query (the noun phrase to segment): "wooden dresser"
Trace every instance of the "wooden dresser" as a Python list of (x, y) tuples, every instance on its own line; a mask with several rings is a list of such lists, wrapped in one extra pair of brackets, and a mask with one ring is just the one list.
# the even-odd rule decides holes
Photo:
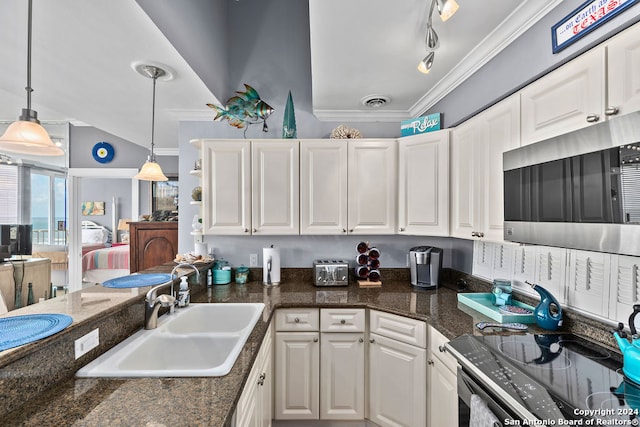
[(175, 258), (178, 248), (178, 222), (130, 222), (130, 272), (133, 273), (160, 265), (171, 261)]

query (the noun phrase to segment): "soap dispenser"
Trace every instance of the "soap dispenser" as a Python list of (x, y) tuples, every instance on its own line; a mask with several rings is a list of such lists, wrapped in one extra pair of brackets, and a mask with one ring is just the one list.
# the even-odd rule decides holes
[(178, 307), (185, 307), (189, 305), (190, 301), (190, 292), (188, 284), (188, 276), (182, 276), (179, 290), (178, 295)]

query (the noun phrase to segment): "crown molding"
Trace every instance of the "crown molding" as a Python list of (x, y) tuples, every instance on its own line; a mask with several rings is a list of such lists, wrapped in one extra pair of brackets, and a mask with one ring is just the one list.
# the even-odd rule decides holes
[(154, 148), (154, 154), (158, 156), (178, 156), (179, 154), (179, 149), (180, 148), (177, 147), (173, 148)]
[(411, 118), (409, 111), (403, 110), (385, 110), (381, 111), (373, 110), (342, 110), (320, 109), (314, 108), (314, 115), (321, 121), (345, 121), (368, 122), (396, 122)]
[(545, 16), (554, 8), (561, 3), (561, 0), (552, 0), (541, 9), (538, 2), (524, 2), (515, 10), (493, 31), (486, 37), (449, 72), (446, 77), (441, 80), (415, 103), (409, 110), (411, 117), (419, 116), (451, 92), (535, 24)]
[(215, 117), (215, 112), (211, 109), (200, 109), (186, 110), (188, 109), (181, 110), (174, 109), (166, 111), (166, 115), (179, 121), (213, 121), (213, 117)]

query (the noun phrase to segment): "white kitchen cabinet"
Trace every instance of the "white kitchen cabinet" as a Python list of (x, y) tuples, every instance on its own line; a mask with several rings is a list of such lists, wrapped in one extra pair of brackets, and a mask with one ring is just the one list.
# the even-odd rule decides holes
[(640, 110), (640, 70), (640, 24), (636, 24), (606, 42), (607, 51), (608, 95), (608, 104), (605, 113), (614, 114), (624, 114)]
[(299, 234), (299, 141), (251, 141), (251, 151), (252, 205), (252, 234), (269, 235), (276, 235)]
[(502, 154), (506, 151), (519, 147), (520, 121), (519, 95), (516, 94), (488, 109), (454, 129), (451, 135), (451, 236), (468, 239), (481, 238), (491, 241), (503, 242), (504, 207)]
[(276, 332), (275, 345), (275, 401), (274, 418), (284, 420), (290, 419), (301, 420), (313, 420), (319, 418), (319, 332)]
[(424, 322), (387, 313), (371, 310), (370, 315), (369, 356), (369, 419), (381, 426), (405, 426), (422, 427), (426, 425), (427, 416), (426, 403), (427, 384), (426, 353), (427, 338), (426, 326)]
[(428, 372), (428, 386), (427, 390), (428, 404), (427, 410), (428, 414), (428, 427), (453, 426), (458, 426), (458, 420), (457, 367), (458, 365), (455, 358), (445, 351), (444, 345), (448, 340), (439, 332), (430, 325), (428, 329), (429, 339), (427, 368)]
[(274, 419), (319, 419), (319, 310), (314, 308), (291, 308), (277, 310), (275, 314), (275, 396)]
[(321, 347), (320, 352), (320, 419), (347, 420), (364, 420), (365, 391), (365, 310), (360, 308), (327, 308), (320, 310)]
[(347, 140), (341, 139), (307, 140), (300, 142), (300, 234), (347, 234), (348, 197), (347, 172)]
[[(640, 304), (640, 258), (622, 255), (612, 255), (611, 262), (609, 310), (609, 319), (627, 324), (628, 319), (633, 310), (633, 304)], [(640, 324), (635, 326), (640, 329)]]
[(574, 307), (578, 307), (582, 310), (604, 317), (608, 316), (609, 302), (610, 264), (611, 256), (610, 254), (577, 250), (569, 250), (569, 259), (568, 304)]
[(442, 130), (398, 139), (399, 164), (398, 169), (398, 234), (441, 236), (449, 236), (449, 130)]
[(527, 86), (520, 91), (521, 96), (522, 120), (522, 145), (526, 145), (585, 127), (597, 122), (604, 120), (604, 111), (606, 99), (605, 86), (605, 60), (606, 52), (604, 47), (600, 46), (589, 51)]
[(320, 365), (321, 374), (320, 379), (320, 419), (349, 420), (360, 420), (364, 419), (365, 390), (364, 385), (364, 356), (365, 352), (364, 332), (321, 332)]
[(426, 391), (427, 387), (426, 356), (427, 350), (379, 335), (371, 333), (369, 348), (369, 419), (382, 427), (393, 426), (420, 427), (426, 425)]
[(365, 309), (351, 308), (321, 309), (319, 317), (317, 309), (303, 309), (281, 309), (276, 312), (276, 351), (275, 418), (285, 420), (323, 419), (348, 420), (364, 420), (365, 392), (364, 378), (365, 372)]
[(251, 170), (250, 166), (251, 154), (251, 146), (249, 141), (239, 141), (203, 140), (201, 145), (202, 167), (203, 176), (202, 181), (203, 192), (202, 219), (204, 234), (230, 235), (249, 234), (251, 227)]
[(397, 201), (397, 140), (383, 139), (378, 140), (370, 139), (348, 140), (348, 193), (348, 234), (395, 234), (397, 229), (396, 223)]
[(270, 427), (272, 420), (272, 379), (273, 375), (272, 362), (272, 329), (270, 325), (261, 346), (254, 365), (248, 377), (247, 382), (239, 399), (234, 417), (235, 421), (235, 427)]

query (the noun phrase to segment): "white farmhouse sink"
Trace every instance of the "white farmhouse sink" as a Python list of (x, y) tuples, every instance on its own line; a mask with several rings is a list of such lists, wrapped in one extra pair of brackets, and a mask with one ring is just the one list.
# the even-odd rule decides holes
[(79, 370), (76, 377), (188, 377), (221, 376), (228, 374), (262, 313), (264, 307), (263, 303), (232, 304), (217, 303), (219, 304), (192, 304), (185, 308), (177, 309), (174, 314), (160, 316), (157, 329), (139, 331)]

